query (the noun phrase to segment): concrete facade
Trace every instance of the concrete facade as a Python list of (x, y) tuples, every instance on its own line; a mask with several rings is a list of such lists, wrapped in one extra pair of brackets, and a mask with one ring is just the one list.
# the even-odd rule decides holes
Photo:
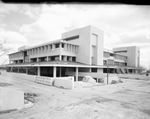
[(113, 51), (118, 54), (125, 56), (127, 56), (127, 62), (128, 66), (134, 67), (138, 67), (139, 69), (140, 63), (140, 51), (139, 47), (135, 46), (130, 46), (128, 47), (123, 47), (117, 48), (113, 48)]
[(79, 80), (78, 77), (80, 75), (84, 75), (89, 74), (95, 78), (99, 78), (98, 76), (108, 72), (111, 73), (135, 73), (137, 72), (140, 65), (140, 51), (138, 47), (134, 46), (115, 48), (111, 50), (104, 49), (104, 31), (101, 30), (93, 26), (87, 26), (85, 27), (73, 30), (63, 33), (60, 39), (53, 41), (41, 44), (31, 47), (26, 47), (24, 46), (19, 48), (17, 52), (10, 54), (9, 55), (9, 59), (11, 63), (8, 65), (9, 69), (13, 67), (13, 71), (19, 71), (18, 67), (22, 66), (23, 67), (29, 67), (27, 69), (30, 74), (32, 73), (32, 74), (40, 76), (58, 77), (65, 76), (74, 76), (77, 82)]

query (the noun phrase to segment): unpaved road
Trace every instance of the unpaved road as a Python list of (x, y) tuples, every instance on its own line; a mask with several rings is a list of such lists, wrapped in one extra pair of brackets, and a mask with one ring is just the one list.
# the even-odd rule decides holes
[(0, 114), (0, 119), (150, 119), (150, 80), (142, 80), (126, 79), (122, 79), (124, 83), (108, 85), (106, 86), (97, 86), (86, 88), (76, 88), (73, 90), (67, 90), (35, 83), (25, 79), (25, 77), (16, 78), (10, 74), (6, 73), (2, 73), (0, 76), (0, 82), (6, 82), (11, 83), (10, 88), (16, 88), (25, 92), (31, 92), (37, 94), (37, 97), (35, 97), (35, 102), (33, 107), (28, 108), (17, 111), (9, 112), (11, 113)]

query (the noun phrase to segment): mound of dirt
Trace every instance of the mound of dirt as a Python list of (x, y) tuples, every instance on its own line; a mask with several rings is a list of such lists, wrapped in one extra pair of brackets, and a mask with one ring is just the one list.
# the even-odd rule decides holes
[(96, 80), (90, 76), (85, 76), (82, 81), (82, 82), (91, 83), (96, 83)]

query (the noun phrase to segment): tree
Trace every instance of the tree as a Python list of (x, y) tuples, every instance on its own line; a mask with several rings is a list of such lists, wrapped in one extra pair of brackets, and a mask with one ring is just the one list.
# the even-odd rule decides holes
[[(3, 41), (5, 42), (0, 43), (0, 58), (5, 55), (8, 54), (11, 49), (12, 48), (8, 48), (4, 47), (4, 44), (7, 42)], [(6, 61), (6, 60), (2, 63), (3, 65)]]

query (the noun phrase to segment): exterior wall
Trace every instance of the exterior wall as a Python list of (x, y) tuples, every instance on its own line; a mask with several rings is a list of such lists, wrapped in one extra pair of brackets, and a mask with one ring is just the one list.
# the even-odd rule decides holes
[[(96, 45), (95, 49), (96, 47), (95, 51), (96, 49), (94, 57), (94, 61), (93, 64), (96, 65), (103, 65), (103, 47), (104, 33), (103, 31), (91, 26), (91, 35), (95, 35), (93, 34), (97, 35)], [(93, 39), (91, 39), (91, 43), (92, 41), (93, 43)], [(92, 43), (90, 44), (94, 45)]]
[[(17, 52), (9, 55), (11, 60), (19, 62), (18, 60), (23, 60), (26, 62), (33, 62), (46, 61), (57, 60), (70, 61), (74, 61), (82, 63), (89, 65), (106, 65), (108, 60), (108, 65), (126, 66), (136, 67), (139, 67), (139, 60), (140, 62), (139, 53), (139, 48), (134, 46), (130, 47), (128, 47), (114, 48), (113, 51), (108, 51), (103, 49), (103, 46), (104, 32), (92, 26), (87, 26), (82, 28), (73, 30), (62, 34), (62, 39), (55, 41), (47, 43), (41, 44), (37, 46), (24, 49), (26, 47), (20, 47), (18, 50), (21, 52)], [(21, 51), (19, 50), (24, 50), (25, 57), (23, 54), (18, 56), (18, 55), (14, 55), (18, 53), (24, 53)], [(114, 53), (117, 51), (128, 51), (124, 53)], [(13, 55), (15, 56), (16, 57), (12, 57)], [(50, 56), (55, 56), (53, 57)]]
[(107, 61), (109, 65), (114, 65), (121, 66), (125, 66), (125, 65), (127, 62), (127, 57), (119, 54), (114, 53), (111, 51), (104, 51), (103, 54), (103, 58), (104, 56), (103, 61), (104, 59), (103, 65), (107, 65)]
[(140, 54), (137, 53), (141, 51), (140, 50), (139, 47), (133, 46), (129, 46), (131, 47), (124, 47), (116, 48), (112, 49), (115, 51), (113, 52), (120, 51), (126, 51), (126, 53), (117, 53), (125, 56), (127, 56), (127, 66), (135, 67), (139, 67), (140, 65)]
[(9, 55), (9, 59), (10, 61), (17, 60), (23, 60), (24, 59), (24, 55), (23, 52), (15, 52), (17, 53), (13, 53)]
[[(72, 44), (79, 45), (78, 53), (77, 54), (76, 61), (79, 62), (91, 65), (93, 64), (98, 65), (103, 65), (103, 32), (100, 30), (92, 26), (86, 26), (88, 27), (84, 27), (80, 29), (78, 29), (64, 33), (62, 35), (62, 39), (66, 39), (66, 38), (75, 36), (79, 35), (79, 38), (77, 39), (66, 41), (67, 42)], [(97, 36), (97, 37), (96, 41), (93, 41), (93, 34)], [(95, 48), (94, 52), (92, 52), (92, 46), (95, 46)]]

